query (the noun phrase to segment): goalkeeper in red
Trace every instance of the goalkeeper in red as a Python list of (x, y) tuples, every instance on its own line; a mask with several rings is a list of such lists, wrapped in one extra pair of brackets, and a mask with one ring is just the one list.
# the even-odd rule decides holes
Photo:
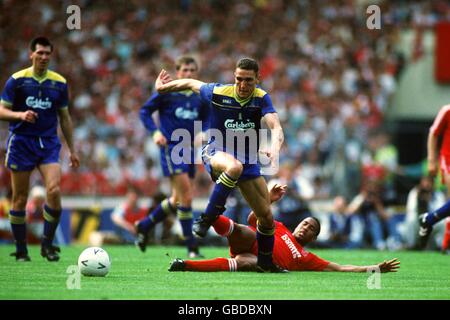
[[(367, 272), (370, 268), (374, 269), (379, 268), (380, 272), (396, 272), (401, 264), (396, 258), (374, 265), (364, 266), (342, 265), (322, 259), (314, 254), (305, 250), (304, 246), (315, 240), (320, 232), (320, 223), (316, 218), (308, 217), (299, 223), (292, 234), (282, 223), (275, 221), (275, 239), (273, 255), (273, 262), (283, 269), (291, 271), (330, 271), (353, 272)], [(230, 249), (230, 258), (218, 258), (207, 260), (189, 260), (173, 259), (168, 271), (198, 271), (205, 272), (228, 271), (255, 271), (257, 262), (257, 247), (255, 225), (256, 227), (256, 218), (252, 211), (248, 218), (249, 226), (238, 224), (225, 216), (219, 216), (212, 226), (219, 235), (227, 237)], [(279, 200), (285, 192), (286, 186), (275, 185), (270, 191), (270, 198), (271, 202)]]

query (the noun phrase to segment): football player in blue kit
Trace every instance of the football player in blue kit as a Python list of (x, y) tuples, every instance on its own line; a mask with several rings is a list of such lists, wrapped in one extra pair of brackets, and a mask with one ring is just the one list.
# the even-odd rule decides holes
[[(164, 220), (170, 212), (176, 213), (182, 227), (183, 235), (188, 251), (188, 256), (192, 258), (200, 256), (197, 242), (192, 232), (193, 215), (192, 210), (193, 187), (192, 180), (195, 175), (194, 150), (195, 129), (194, 122), (198, 120), (202, 131), (207, 130), (208, 120), (208, 105), (200, 100), (199, 95), (188, 89), (184, 91), (167, 94), (154, 93), (142, 107), (140, 113), (141, 120), (148, 131), (152, 134), (154, 142), (160, 147), (161, 163), (164, 176), (169, 177), (171, 184), (171, 196), (163, 201), (150, 213), (148, 217), (142, 220), (136, 225), (137, 233), (137, 244), (141, 250), (145, 252), (149, 231), (158, 223)], [(186, 78), (195, 78), (198, 71), (198, 65), (195, 59), (189, 56), (182, 56), (176, 60), (176, 74), (179, 79)], [(158, 110), (160, 123), (158, 128), (152, 118), (152, 114)], [(176, 133), (183, 129), (188, 134), (188, 139)], [(179, 153), (176, 148), (179, 144), (183, 145)]]
[(256, 215), (258, 221), (256, 235), (258, 246), (257, 271), (262, 272), (284, 272), (272, 262), (275, 226), (271, 210), (268, 190), (265, 179), (261, 175), (261, 168), (258, 162), (259, 142), (259, 135), (261, 127), (261, 119), (264, 119), (271, 132), (271, 144), (270, 149), (263, 152), (270, 158), (272, 167), (277, 167), (279, 151), (283, 142), (284, 138), (279, 119), (268, 93), (257, 86), (259, 79), (259, 65), (254, 59), (242, 58), (237, 62), (234, 74), (234, 84), (205, 83), (194, 79), (174, 79), (163, 69), (154, 83), (158, 93), (176, 92), (189, 89), (199, 94), (203, 100), (207, 102), (210, 108), (210, 138), (203, 151), (203, 161), (212, 178), (216, 183), (205, 211), (194, 223), (193, 230), (199, 237), (204, 237), (212, 224), (225, 210), (225, 205), (227, 198), (236, 185)]
[(43, 178), (45, 184), (47, 201), (44, 207), (44, 229), (41, 247), (41, 255), (49, 261), (58, 261), (60, 249), (52, 244), (61, 214), (61, 195), (60, 190), (61, 170), (59, 159), (61, 144), (57, 134), (58, 117), (63, 134), (70, 152), (70, 165), (75, 168), (79, 166), (79, 160), (73, 144), (73, 127), (68, 106), (68, 89), (66, 79), (59, 74), (48, 69), (49, 62), (53, 51), (53, 46), (46, 37), (37, 37), (31, 41), (29, 55), (32, 62), (32, 66), (15, 73), (8, 79), (1, 95), (0, 106), (0, 119), (9, 121), (9, 135), (6, 145), (6, 154), (5, 165), (11, 172), (12, 194), (12, 207), (9, 213), (10, 222), (16, 245), (16, 252), (11, 254), (18, 261), (30, 261), (26, 241), (25, 209), (28, 196), (31, 172), (37, 167)]

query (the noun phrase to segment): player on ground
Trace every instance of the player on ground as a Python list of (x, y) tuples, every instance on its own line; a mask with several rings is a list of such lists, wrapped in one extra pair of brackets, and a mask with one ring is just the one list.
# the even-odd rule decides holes
[[(400, 262), (396, 259), (385, 261), (376, 265), (366, 266), (342, 265), (324, 260), (302, 248), (307, 244), (315, 240), (320, 232), (320, 222), (315, 218), (309, 217), (300, 222), (292, 234), (282, 223), (276, 221), (274, 256), (273, 254), (274, 263), (290, 271), (330, 271), (353, 272), (367, 272), (371, 267), (374, 271), (378, 267), (380, 272), (396, 272), (399, 267)], [(253, 211), (249, 216), (249, 226), (238, 224), (224, 216), (220, 216), (213, 224), (214, 229), (219, 235), (227, 237), (229, 244), (231, 258), (220, 258), (196, 261), (177, 259), (173, 260), (168, 271), (201, 271), (205, 272), (224, 271), (254, 271), (257, 263), (256, 259), (257, 247), (255, 229), (256, 223)], [(276, 201), (283, 196), (286, 186), (275, 185), (270, 192), (271, 202)]]
[[(137, 243), (141, 251), (145, 251), (149, 232), (156, 224), (164, 220), (170, 212), (175, 212), (180, 222), (188, 251), (189, 257), (193, 258), (199, 256), (199, 251), (197, 242), (192, 232), (193, 215), (192, 210), (193, 186), (192, 180), (195, 175), (194, 150), (194, 121), (201, 121), (203, 131), (207, 129), (209, 107), (200, 99), (199, 95), (190, 90), (166, 94), (154, 93), (141, 109), (140, 117), (146, 128), (152, 133), (154, 142), (160, 147), (161, 155), (161, 163), (164, 175), (170, 178), (172, 194), (153, 210), (148, 217), (140, 221), (136, 226), (138, 236)], [(187, 56), (183, 56), (178, 59), (176, 63), (177, 78), (196, 78), (198, 70), (198, 65), (194, 58)], [(191, 138), (184, 147), (182, 152), (187, 152), (187, 162), (174, 159), (172, 152), (179, 143), (181, 138), (172, 138), (172, 133), (178, 129), (187, 129)], [(159, 110), (160, 128), (158, 129), (152, 118), (152, 113)]]
[[(450, 198), (450, 104), (442, 107), (435, 119), (429, 131), (427, 143), (428, 171), (430, 176), (435, 177), (438, 171), (438, 161), (443, 182), (447, 189), (447, 198)], [(419, 232), (419, 247), (422, 249), (426, 247), (430, 235), (432, 231), (433, 225), (445, 218), (450, 216), (450, 204), (448, 201), (446, 204), (432, 213), (426, 213), (419, 216), (420, 227)], [(438, 155), (438, 146), (440, 138), (442, 140)], [(445, 225), (450, 227), (450, 222)]]
[(9, 215), (12, 229), (16, 244), (16, 252), (11, 255), (16, 257), (16, 261), (30, 261), (27, 248), (26, 239), (25, 209), (28, 196), (30, 175), (36, 166), (43, 177), (46, 189), (47, 201), (44, 207), (44, 229), (41, 247), (41, 255), (49, 261), (59, 261), (59, 248), (53, 246), (53, 240), (59, 221), (61, 213), (61, 203), (60, 184), (61, 170), (59, 162), (59, 156), (61, 144), (57, 134), (58, 117), (63, 134), (70, 152), (70, 165), (75, 168), (79, 166), (79, 160), (74, 148), (72, 135), (73, 127), (68, 106), (68, 91), (66, 79), (57, 73), (48, 69), (49, 62), (53, 51), (53, 46), (46, 37), (37, 37), (31, 41), (29, 56), (32, 62), (32, 66), (13, 74), (7, 81), (1, 96), (0, 107), (0, 119), (9, 121), (9, 135), (6, 146), (7, 151), (5, 164), (11, 171), (12, 191), (12, 207)]
[(238, 61), (234, 72), (235, 80), (234, 84), (205, 83), (198, 80), (190, 79), (173, 80), (166, 71), (162, 70), (155, 83), (156, 90), (161, 93), (180, 91), (189, 89), (199, 94), (210, 105), (210, 130), (211, 136), (203, 151), (203, 161), (212, 178), (216, 183), (205, 211), (194, 223), (193, 230), (198, 236), (203, 237), (207, 234), (208, 229), (225, 210), (225, 205), (227, 198), (236, 185), (254, 212), (257, 218), (256, 237), (258, 243), (257, 264), (258, 272), (277, 272), (282, 271), (272, 261), (275, 228), (266, 181), (261, 175), (258, 162), (259, 138), (261, 119), (264, 119), (271, 132), (272, 143), (270, 151), (264, 151), (270, 159), (273, 167), (278, 163), (278, 156), (284, 137), (278, 116), (273, 106), (269, 94), (257, 86), (259, 73), (259, 65), (254, 59), (244, 58)]

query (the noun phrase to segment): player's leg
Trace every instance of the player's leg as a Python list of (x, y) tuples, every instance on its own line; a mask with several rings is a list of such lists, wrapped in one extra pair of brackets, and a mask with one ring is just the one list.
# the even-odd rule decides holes
[[(171, 213), (176, 213), (176, 204), (177, 198), (176, 191), (171, 184), (172, 192), (170, 197), (165, 199), (157, 206), (151, 211), (147, 217), (137, 222), (135, 225), (137, 235), (136, 244), (142, 252), (145, 252), (148, 239), (148, 235), (150, 231), (155, 225), (164, 220)], [(165, 177), (171, 177), (174, 173), (173, 164), (170, 158), (170, 146), (165, 146), (160, 148), (160, 158), (162, 170)]]
[(258, 260), (257, 269), (261, 272), (283, 272), (278, 267), (273, 264), (272, 259), (274, 240), (275, 226), (270, 205), (270, 199), (267, 185), (263, 177), (261, 177), (240, 181), (238, 184), (242, 194), (257, 217), (257, 228), (256, 237), (258, 245)]
[[(174, 190), (174, 194), (176, 195), (177, 209), (177, 216), (181, 225), (183, 234), (188, 251), (188, 256), (191, 258), (200, 257), (197, 241), (194, 236), (192, 230), (193, 222), (192, 203), (193, 193), (193, 189), (192, 182), (188, 173), (184, 173), (171, 176), (171, 184)], [(194, 175), (196, 171), (192, 171)]]
[(45, 204), (43, 213), (44, 217), (44, 228), (41, 249), (41, 255), (47, 258), (48, 261), (58, 261), (59, 257), (58, 253), (60, 248), (54, 246), (53, 242), (56, 230), (59, 224), (62, 211), (61, 204), (61, 193), (60, 189), (61, 173), (61, 168), (59, 163), (47, 163), (37, 166), (44, 180), (47, 196), (47, 203)]
[(172, 272), (181, 271), (214, 272), (227, 271), (233, 272), (238, 271), (251, 271), (255, 270), (257, 259), (253, 254), (248, 253), (244, 253), (236, 256), (235, 258), (219, 258), (204, 260), (190, 260), (174, 259), (171, 263), (169, 267), (168, 271)]
[(231, 155), (224, 152), (217, 152), (207, 159), (211, 170), (210, 174), (216, 182), (213, 190), (209, 198), (208, 204), (204, 213), (201, 217), (194, 222), (193, 230), (198, 236), (203, 237), (205, 236), (209, 228), (216, 218), (225, 211), (225, 204), (228, 197), (235, 187), (237, 182), (243, 171), (243, 166), (241, 162), (236, 159)]
[[(450, 199), (444, 205), (432, 212), (424, 213), (419, 216), (419, 222), (420, 226), (419, 231), (419, 238), (418, 245), (420, 249), (424, 249), (427, 244), (433, 228), (433, 225), (442, 220), (450, 216)], [(440, 167), (443, 181), (446, 186), (448, 195), (450, 192), (450, 157), (441, 156), (440, 161)]]
[(253, 246), (255, 245), (256, 237), (256, 232), (252, 229), (247, 226), (240, 224), (236, 223), (228, 217), (221, 215), (216, 219), (212, 225), (217, 234), (227, 238), (230, 250), (233, 256), (243, 253), (249, 253), (253, 252)]
[(32, 171), (11, 171), (12, 197), (12, 207), (9, 213), (9, 218), (13, 235), (15, 240), (16, 248), (16, 252), (11, 255), (16, 257), (16, 261), (30, 261), (27, 248), (26, 240), (27, 236), (26, 225), (26, 212), (25, 210), (28, 196), (30, 175)]

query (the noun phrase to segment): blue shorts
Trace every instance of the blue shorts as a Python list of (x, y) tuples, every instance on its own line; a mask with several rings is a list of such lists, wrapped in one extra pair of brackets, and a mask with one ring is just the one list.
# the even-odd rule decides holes
[(29, 136), (10, 133), (7, 141), (6, 150), (7, 150), (5, 162), (6, 167), (14, 171), (32, 171), (37, 166), (42, 164), (57, 163), (59, 162), (59, 156), (61, 148), (61, 144), (58, 137), (43, 137)]
[(160, 156), (161, 164), (164, 176), (168, 177), (179, 174), (187, 173), (190, 178), (194, 178), (196, 171), (194, 160), (194, 153), (192, 148), (189, 155), (188, 153), (185, 157), (182, 151), (178, 153), (173, 153), (174, 146), (170, 144), (160, 148)]
[[(211, 157), (217, 152), (211, 145), (207, 145), (203, 147), (202, 154), (202, 160), (206, 170), (214, 182), (218, 179), (220, 173), (214, 172), (210, 162)], [(237, 181), (241, 181), (253, 179), (257, 178), (261, 176), (261, 168), (259, 164), (243, 164), (243, 170), (241, 175)]]

